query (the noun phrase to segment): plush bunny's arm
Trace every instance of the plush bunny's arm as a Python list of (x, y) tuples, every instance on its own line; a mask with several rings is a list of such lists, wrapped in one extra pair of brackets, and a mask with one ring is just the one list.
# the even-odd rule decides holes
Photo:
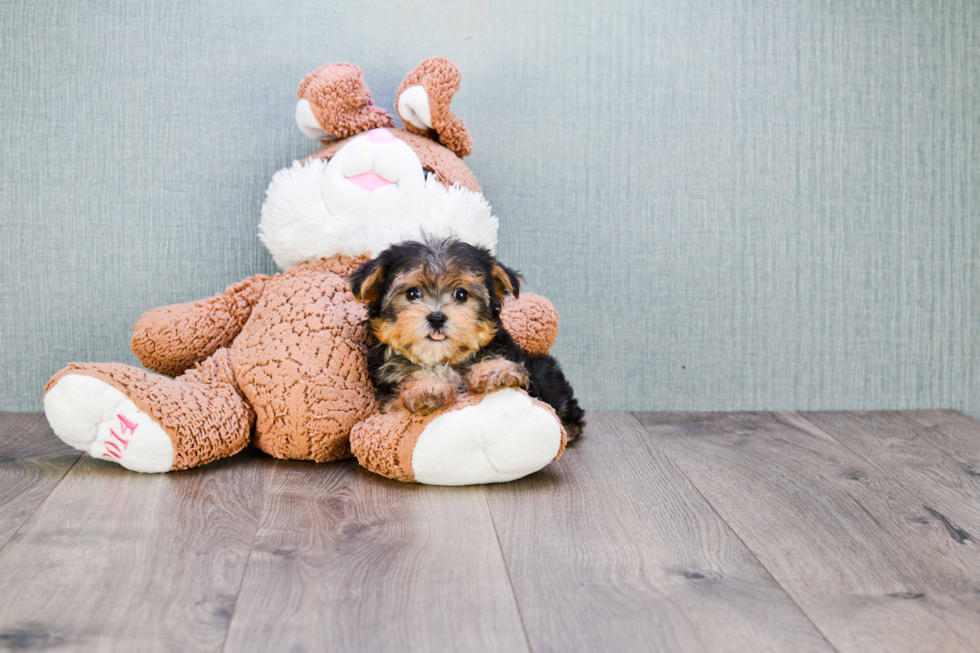
[(242, 329), (269, 278), (264, 275), (256, 275), (227, 288), (224, 292), (207, 299), (152, 309), (141, 316), (134, 326), (131, 348), (144, 365), (152, 371), (170, 376), (177, 376), (196, 363), (204, 360), (220, 348), (229, 344)]
[(510, 297), (504, 303), (501, 318), (506, 330), (525, 353), (534, 356), (543, 356), (548, 354), (558, 333), (558, 314), (549, 300), (542, 296), (530, 293), (522, 293), (519, 298)]

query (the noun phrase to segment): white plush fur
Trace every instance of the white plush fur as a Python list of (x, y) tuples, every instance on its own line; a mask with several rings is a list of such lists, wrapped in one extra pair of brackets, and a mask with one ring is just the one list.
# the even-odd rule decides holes
[(84, 375), (70, 374), (63, 377), (45, 394), (44, 405), (46, 416), (56, 435), (71, 446), (101, 460), (117, 463), (128, 469), (139, 472), (166, 472), (172, 468), (174, 452), (170, 437), (150, 416), (143, 412), (124, 394), (112, 386), (98, 379)]
[(432, 129), (431, 111), (429, 101), (424, 88), (420, 84), (407, 88), (398, 98), (397, 103), (398, 113), (403, 119), (419, 129)]
[(489, 394), (479, 404), (437, 416), (421, 433), (412, 455), (413, 474), (418, 482), (433, 485), (462, 485), (506, 482), (520, 478), (543, 468), (555, 458), (561, 445), (561, 427), (551, 412), (534, 404), (525, 393), (510, 388)]
[[(330, 161), (314, 160), (304, 165), (297, 162), (275, 174), (266, 192), (266, 200), (262, 208), (259, 235), (279, 266), (285, 269), (313, 259), (338, 255), (356, 256), (366, 253), (374, 255), (396, 242), (418, 238), (423, 232), (438, 237), (455, 236), (468, 243), (496, 250), (498, 223), (483, 195), (455, 185), (448, 189), (431, 174), (426, 174), (413, 150), (398, 138), (378, 144), (364, 134), (345, 145)], [(373, 172), (394, 183), (372, 191), (359, 187), (347, 178)]]

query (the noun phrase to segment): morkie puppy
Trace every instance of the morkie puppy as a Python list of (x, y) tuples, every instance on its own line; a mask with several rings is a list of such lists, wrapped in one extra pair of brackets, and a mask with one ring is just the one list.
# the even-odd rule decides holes
[(503, 299), (510, 294), (519, 296), (520, 280), (518, 274), (497, 262), (487, 250), (453, 239), (397, 243), (360, 267), (349, 277), (353, 296), (367, 303), (373, 341), (370, 345), (368, 365), (383, 411), (401, 407), (413, 413), (425, 414), (451, 405), (458, 392), (486, 393), (503, 388), (525, 388), (529, 395), (553, 406), (570, 440), (581, 434), (585, 418), (556, 360), (549, 356), (529, 356), (522, 351), (503, 327), (500, 317)]

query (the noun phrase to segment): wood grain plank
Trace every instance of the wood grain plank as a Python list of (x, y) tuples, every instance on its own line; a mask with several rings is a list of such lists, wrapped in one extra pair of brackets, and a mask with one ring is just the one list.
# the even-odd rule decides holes
[(959, 542), (950, 536), (944, 524), (924, 509), (921, 501), (898, 482), (820, 430), (807, 427), (804, 419), (793, 413), (760, 413), (664, 414), (649, 413), (637, 415), (670, 456), (837, 649), (844, 651), (975, 651), (980, 640), (980, 553), (973, 542)]
[(226, 651), (311, 650), (377, 651), (527, 651), (527, 644), (499, 549), (482, 487), (446, 488), (401, 484), (371, 474), (352, 461), (315, 467), (303, 462), (279, 461), (229, 632)]
[(222, 646), (261, 513), (265, 483), (274, 463), (272, 459), (249, 452), (190, 471), (156, 475), (134, 473), (107, 462), (83, 456), (0, 554), (0, 648), (41, 648), (48, 650), (137, 651), (216, 651)]
[(42, 413), (0, 413), (0, 551), (35, 510), (47, 497), (81, 455), (54, 435)]
[(923, 509), (946, 526), (950, 536), (960, 540), (980, 541), (980, 424), (961, 415), (940, 416), (937, 424), (928, 414), (916, 419), (916, 411), (804, 413), (802, 419), (823, 431), (900, 482), (907, 490), (919, 498)]
[(972, 497), (977, 498), (976, 483), (980, 482), (980, 423), (959, 412), (950, 410), (921, 410), (902, 412), (905, 416), (928, 429), (927, 436), (930, 443), (943, 451), (955, 461), (968, 476), (970, 480), (963, 485), (969, 489)]
[(811, 623), (630, 414), (590, 414), (587, 432), (559, 461), (537, 474), (513, 483), (487, 488), (491, 509), (531, 646), (534, 651), (821, 651), (832, 650)]

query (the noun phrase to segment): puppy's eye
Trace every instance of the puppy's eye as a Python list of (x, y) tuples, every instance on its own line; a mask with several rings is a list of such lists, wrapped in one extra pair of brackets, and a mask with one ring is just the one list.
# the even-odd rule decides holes
[(409, 301), (414, 301), (420, 299), (422, 295), (421, 290), (415, 287), (410, 287), (406, 292), (406, 296)]
[(460, 288), (455, 290), (453, 296), (456, 301), (461, 303), (466, 301), (468, 298), (468, 292), (464, 289)]

